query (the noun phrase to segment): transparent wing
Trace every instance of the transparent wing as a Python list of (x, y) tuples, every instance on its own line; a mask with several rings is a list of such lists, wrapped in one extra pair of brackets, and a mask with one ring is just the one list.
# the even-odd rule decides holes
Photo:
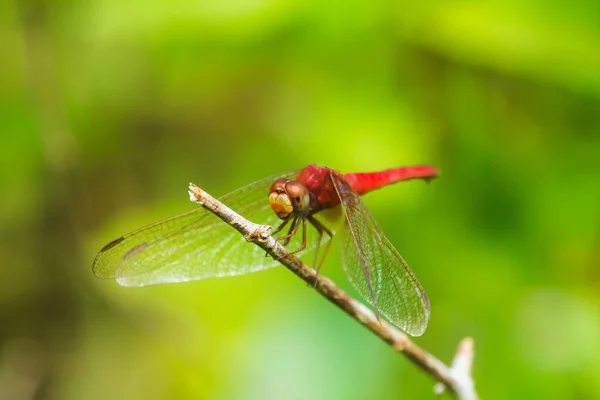
[[(93, 269), (96, 276), (104, 278), (116, 278), (119, 284), (126, 286), (140, 286), (163, 283), (182, 282), (206, 278), (239, 275), (274, 267), (280, 264), (271, 258), (265, 256), (265, 252), (255, 245), (247, 242), (237, 231), (203, 208), (198, 208), (147, 226), (120, 237), (105, 246), (95, 258)], [(223, 196), (220, 200), (242, 216), (258, 224), (277, 226), (281, 223), (269, 206), (268, 195), (270, 186), (276, 179), (283, 178), (294, 179), (300, 171), (296, 171), (265, 178)], [(316, 230), (308, 229), (309, 240), (307, 248), (302, 253), (315, 249), (316, 241)], [(301, 247), (301, 235), (296, 235), (287, 247), (292, 250)]]
[(427, 328), (430, 312), (429, 302), (424, 290), (415, 275), (394, 247), (384, 235), (376, 221), (359, 195), (342, 179), (334, 173), (331, 177), (340, 199), (347, 223), (340, 236), (342, 264), (348, 278), (357, 291), (384, 316), (411, 336), (421, 336)]

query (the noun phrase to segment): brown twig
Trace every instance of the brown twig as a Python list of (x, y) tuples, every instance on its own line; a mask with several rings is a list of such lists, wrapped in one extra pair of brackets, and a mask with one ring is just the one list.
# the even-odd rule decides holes
[(241, 216), (195, 185), (190, 183), (189, 189), (190, 199), (214, 214), (241, 233), (247, 241), (256, 244), (313, 287), (321, 294), (391, 346), (394, 350), (403, 354), (419, 367), (439, 382), (436, 391), (440, 392), (446, 389), (459, 399), (464, 400), (476, 400), (477, 396), (470, 373), (473, 353), (473, 340), (468, 338), (462, 341), (454, 361), (452, 367), (447, 366), (436, 358), (419, 347), (404, 334), (384, 321), (378, 319), (371, 310), (344, 292), (330, 280), (321, 275), (294, 256), (270, 235), (271, 227), (252, 223)]

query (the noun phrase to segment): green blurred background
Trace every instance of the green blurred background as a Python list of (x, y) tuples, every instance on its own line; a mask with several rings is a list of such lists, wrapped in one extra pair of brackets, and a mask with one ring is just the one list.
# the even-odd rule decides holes
[[(600, 3), (592, 0), (557, 1), (423, 2), (412, 4), (359, 2), (98, 0), (12, 1), (0, 4), (0, 91), (0, 399), (376, 399), (433, 398), (431, 379), (282, 268), (239, 277), (133, 289), (95, 278), (90, 269), (96, 252), (110, 240), (133, 229), (195, 207), (188, 200), (187, 185), (191, 180), (217, 196), (271, 174), (318, 162), (345, 172), (371, 171), (401, 165), (429, 163), (441, 168), (443, 176), (428, 186), (420, 182), (401, 183), (364, 197), (371, 210), (427, 289), (432, 305), (431, 326), (416, 342), (445, 362), (450, 362), (459, 339), (472, 335), (477, 346), (473, 377), (482, 398), (600, 398)], [(348, 289), (336, 252), (331, 253), (322, 272)]]

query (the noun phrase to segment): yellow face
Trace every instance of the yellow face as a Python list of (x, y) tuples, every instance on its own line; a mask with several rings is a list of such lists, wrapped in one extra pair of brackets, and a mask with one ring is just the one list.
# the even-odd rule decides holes
[(281, 179), (275, 182), (274, 182), (270, 189), (269, 200), (271, 207), (277, 216), (282, 219), (288, 218), (292, 214), (306, 214), (309, 210), (310, 196), (306, 187), (298, 182)]
[(291, 203), (290, 199), (288, 195), (284, 193), (271, 192), (269, 195), (269, 200), (271, 207), (276, 214), (279, 218), (283, 219), (293, 212), (293, 207)]

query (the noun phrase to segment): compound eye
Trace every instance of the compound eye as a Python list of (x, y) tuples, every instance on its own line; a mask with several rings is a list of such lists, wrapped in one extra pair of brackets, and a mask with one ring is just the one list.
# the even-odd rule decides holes
[(290, 181), (285, 184), (285, 191), (289, 197), (291, 203), (295, 212), (304, 213), (309, 210), (310, 202), (310, 196), (308, 190), (305, 185), (299, 182), (295, 181)]
[(288, 181), (289, 180), (283, 179), (279, 179), (273, 183), (270, 189), (270, 193), (276, 192), (274, 193), (280, 194), (285, 193), (285, 186)]

